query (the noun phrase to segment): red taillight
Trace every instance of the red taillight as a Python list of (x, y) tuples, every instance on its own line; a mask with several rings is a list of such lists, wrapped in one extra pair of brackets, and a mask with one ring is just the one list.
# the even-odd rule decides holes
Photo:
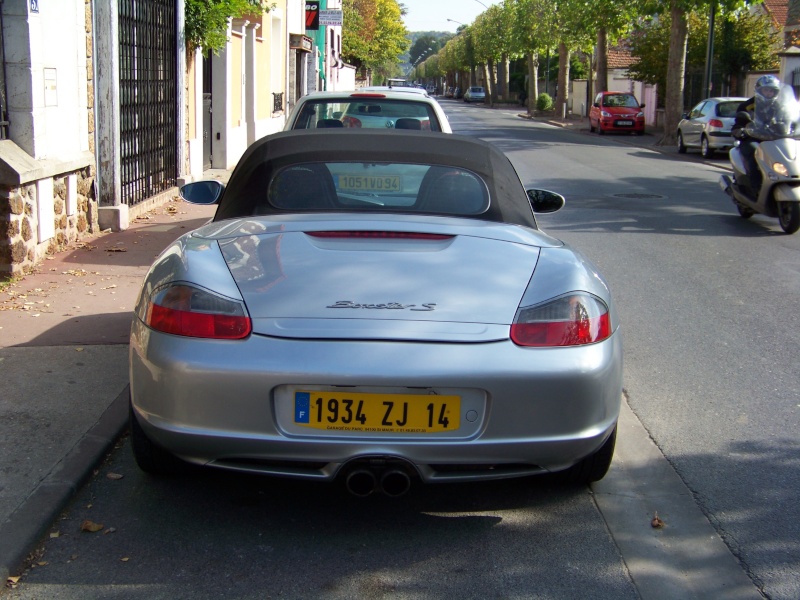
[(247, 337), (252, 331), (251, 322), (241, 302), (216, 295), (206, 290), (184, 284), (172, 284), (156, 290), (149, 300), (143, 320), (152, 329), (166, 333), (183, 336), (216, 339), (241, 339)]
[(385, 98), (387, 95), (380, 93), (373, 93), (362, 92), (358, 93), (349, 94), (351, 98)]
[(723, 122), (717, 119), (712, 119), (710, 120), (709, 121), (709, 126), (714, 127), (721, 128), (725, 127), (724, 126)]
[(319, 231), (317, 232), (306, 232), (306, 234), (312, 237), (323, 238), (346, 238), (350, 239), (354, 238), (367, 239), (407, 239), (430, 240), (443, 240), (452, 238), (452, 235), (422, 233), (416, 232), (369, 231)]
[(607, 306), (600, 299), (588, 294), (578, 293), (561, 297), (544, 304), (520, 309), (511, 328), (511, 338), (514, 343), (521, 346), (548, 347), (584, 345), (602, 341), (612, 334), (610, 318)]
[(342, 118), (343, 127), (358, 128), (362, 128), (362, 122), (358, 119), (354, 117), (346, 116)]

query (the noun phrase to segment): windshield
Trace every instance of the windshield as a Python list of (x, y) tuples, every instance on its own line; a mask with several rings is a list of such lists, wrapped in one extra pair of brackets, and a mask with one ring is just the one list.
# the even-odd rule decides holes
[(747, 125), (747, 133), (752, 137), (764, 141), (790, 137), (795, 138), (800, 137), (800, 105), (795, 96), (793, 88), (782, 83), (776, 96), (772, 99), (758, 94), (755, 95), (755, 108), (753, 121)]
[(735, 118), (738, 107), (742, 101), (736, 100), (738, 101), (730, 101), (720, 102), (716, 107), (716, 116), (724, 118)]
[(634, 96), (627, 94), (613, 94), (611, 95), (606, 95), (603, 101), (603, 105), (607, 107), (620, 107), (635, 108), (639, 106), (639, 105)]
[[(478, 215), (489, 208), (489, 197), (486, 183), (472, 172), (454, 167), (431, 166), (427, 164), (326, 162), (293, 165), (277, 172), (269, 183), (265, 201), (273, 208), (292, 211), (369, 210), (456, 215)], [(256, 214), (263, 212), (256, 207)]]
[(291, 129), (345, 128), (416, 129), (430, 131), (442, 131), (432, 106), (421, 98), (417, 100), (410, 93), (408, 101), (376, 97), (370, 98), (336, 98), (307, 101)]

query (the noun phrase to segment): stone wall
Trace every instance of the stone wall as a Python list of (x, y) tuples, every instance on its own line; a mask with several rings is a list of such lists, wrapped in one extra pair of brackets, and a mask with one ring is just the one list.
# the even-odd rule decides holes
[(68, 245), (79, 240), (83, 235), (99, 232), (97, 206), (94, 191), (94, 179), (91, 166), (79, 171), (52, 177), (53, 199), (54, 236), (39, 242), (37, 233), (40, 229), (37, 190), (37, 182), (31, 182), (18, 187), (0, 186), (0, 275), (19, 275), (30, 271), (47, 256), (62, 250)]

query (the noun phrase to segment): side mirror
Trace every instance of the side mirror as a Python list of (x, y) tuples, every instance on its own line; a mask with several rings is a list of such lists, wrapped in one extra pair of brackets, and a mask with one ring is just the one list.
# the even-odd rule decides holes
[(180, 188), (180, 197), (184, 200), (190, 203), (200, 205), (212, 205), (217, 203), (221, 197), (225, 188), (224, 184), (216, 180), (204, 180), (186, 184)]
[(690, 117), (690, 113), (686, 112), (682, 114), (681, 118), (684, 119), (689, 119)]
[(639, 105), (639, 108), (643, 108), (641, 109), (645, 108), (645, 104), (643, 103)]
[(565, 204), (565, 200), (563, 196), (551, 191), (536, 189), (528, 189), (526, 191), (534, 213), (541, 214), (554, 213), (561, 209)]

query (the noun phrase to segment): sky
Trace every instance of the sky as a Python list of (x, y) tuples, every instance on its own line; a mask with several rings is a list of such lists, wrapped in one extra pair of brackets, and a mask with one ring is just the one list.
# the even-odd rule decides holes
[(490, 5), (498, 4), (500, 0), (398, 0), (399, 3), (407, 6), (408, 12), (404, 19), (406, 28), (409, 32), (428, 31), (444, 31), (455, 32), (460, 25), (451, 21), (447, 21), (448, 18), (466, 25), (470, 25), (476, 17)]

